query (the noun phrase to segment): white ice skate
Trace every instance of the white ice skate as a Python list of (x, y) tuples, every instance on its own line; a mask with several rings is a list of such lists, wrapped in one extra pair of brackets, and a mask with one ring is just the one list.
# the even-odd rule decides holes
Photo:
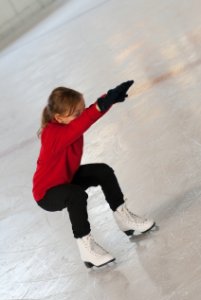
[(122, 230), (126, 235), (130, 236), (133, 235), (134, 231), (137, 231), (141, 233), (144, 233), (148, 231), (154, 227), (155, 226), (155, 222), (154, 221), (150, 219), (146, 219), (138, 216), (129, 211), (125, 203), (120, 206), (117, 209), (114, 213), (114, 216), (117, 223), (121, 231)]
[(82, 259), (87, 268), (92, 268), (93, 266), (100, 267), (109, 263), (115, 260), (115, 258), (113, 257), (105, 250), (99, 245), (97, 244), (91, 234), (88, 235), (77, 239), (76, 238), (80, 254)]

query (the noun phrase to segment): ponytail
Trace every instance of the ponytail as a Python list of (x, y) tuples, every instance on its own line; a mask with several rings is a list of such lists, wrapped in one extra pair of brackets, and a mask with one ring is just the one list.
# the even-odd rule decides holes
[(48, 123), (52, 120), (52, 115), (48, 107), (48, 105), (46, 105), (43, 110), (42, 112), (41, 121), (41, 125), (37, 133), (37, 136), (40, 137), (42, 132), (43, 128), (45, 128)]

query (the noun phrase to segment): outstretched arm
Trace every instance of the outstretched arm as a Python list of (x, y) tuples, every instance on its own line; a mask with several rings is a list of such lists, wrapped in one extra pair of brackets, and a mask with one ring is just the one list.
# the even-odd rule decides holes
[[(134, 81), (128, 81), (121, 84), (115, 88), (110, 90), (102, 97), (98, 98), (96, 102), (85, 109), (81, 115), (66, 125), (62, 125), (58, 124), (59, 128), (55, 128), (53, 151), (58, 151), (64, 147), (66, 147), (74, 142), (94, 123), (106, 113), (113, 104), (119, 102), (123, 102), (127, 96), (127, 92), (130, 87)], [(48, 140), (48, 132), (46, 131), (47, 134), (46, 137)]]

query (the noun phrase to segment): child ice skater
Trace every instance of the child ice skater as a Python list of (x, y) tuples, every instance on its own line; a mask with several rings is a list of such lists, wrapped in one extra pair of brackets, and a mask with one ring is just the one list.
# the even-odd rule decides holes
[(41, 140), (41, 148), (37, 162), (37, 166), (33, 178), (33, 195), (38, 205), (43, 209), (47, 211), (58, 211), (67, 208), (72, 226), (73, 235), (75, 237), (82, 260), (88, 268), (93, 266), (100, 267), (116, 259), (113, 256), (96, 243), (90, 232), (90, 225), (88, 220), (87, 207), (87, 201), (88, 195), (86, 191), (87, 188), (100, 185), (104, 194), (105, 198), (113, 212), (116, 221), (120, 229), (128, 235), (132, 235), (136, 230), (142, 233), (151, 229), (154, 225), (154, 221), (140, 217), (129, 211), (125, 203), (124, 196), (120, 188), (119, 184), (112, 168), (106, 164), (102, 163), (94, 163), (81, 165), (81, 161), (83, 149), (83, 133), (109, 110), (112, 105), (118, 102), (123, 102), (127, 96), (127, 91), (133, 83), (133, 80), (122, 83), (102, 96), (86, 109), (83, 95), (77, 91), (64, 87), (59, 87), (53, 90), (49, 97), (48, 102), (43, 111), (40, 131), (39, 136)]

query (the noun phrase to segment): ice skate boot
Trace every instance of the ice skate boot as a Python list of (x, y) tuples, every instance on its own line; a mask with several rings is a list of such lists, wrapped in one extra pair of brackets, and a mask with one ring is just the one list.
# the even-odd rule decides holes
[(92, 268), (93, 266), (100, 267), (109, 263), (115, 260), (115, 258), (113, 257), (105, 250), (99, 245), (97, 244), (91, 234), (88, 234), (88, 235), (81, 238), (76, 239), (80, 253), (82, 261), (83, 261), (87, 268)]
[(146, 219), (138, 216), (128, 210), (125, 203), (120, 206), (117, 209), (114, 213), (114, 216), (117, 223), (121, 231), (122, 230), (126, 235), (130, 236), (133, 235), (134, 231), (141, 232), (139, 233), (144, 233), (148, 231), (154, 227), (155, 226), (155, 222), (154, 221), (150, 219)]

